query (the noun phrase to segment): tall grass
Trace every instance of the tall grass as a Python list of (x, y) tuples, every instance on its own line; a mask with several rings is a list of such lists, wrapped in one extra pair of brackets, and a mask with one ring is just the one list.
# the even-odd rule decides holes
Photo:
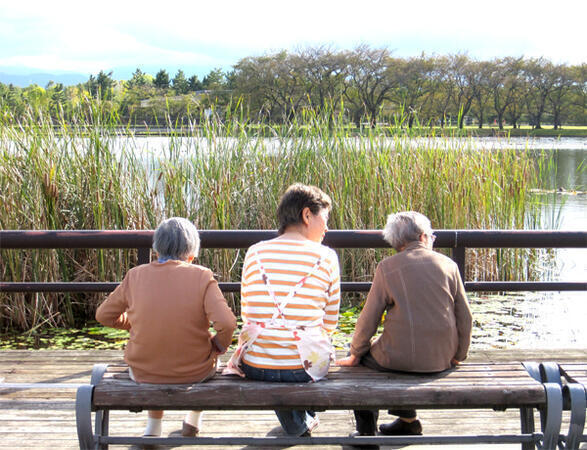
[[(468, 140), (448, 138), (441, 140), (415, 138), (388, 128), (369, 129), (359, 136), (351, 136), (342, 121), (304, 113), (286, 127), (253, 127), (237, 108), (222, 121), (210, 120), (197, 125), (189, 121), (165, 139), (137, 137), (93, 103), (74, 122), (55, 124), (37, 115), (17, 122), (6, 112), (0, 112), (0, 225), (2, 229), (153, 229), (164, 217), (183, 216), (193, 220), (200, 229), (276, 229), (275, 212), (279, 196), (291, 182), (315, 183), (331, 195), (334, 205), (329, 225), (331, 229), (381, 229), (390, 211), (417, 210), (427, 214), (436, 228), (458, 229), (523, 228), (529, 215), (538, 227), (539, 209), (528, 192), (539, 183), (538, 169), (529, 153), (510, 150), (475, 150)], [(25, 281), (119, 281), (134, 261), (134, 250), (74, 250), (2, 251), (0, 266), (3, 280)], [(87, 320), (104, 295), (34, 294), (1, 294), (1, 327), (28, 329), (45, 325), (69, 325)], [(504, 256), (494, 250), (470, 251), (467, 269), (468, 279), (524, 279), (533, 275), (528, 266), (529, 251), (517, 251)], [(339, 251), (344, 280), (370, 280), (377, 262), (391, 251), (367, 249)], [(243, 252), (236, 250), (203, 250), (199, 262), (212, 268), (222, 281), (239, 280)], [(234, 308), (238, 311), (238, 297), (230, 297)]]

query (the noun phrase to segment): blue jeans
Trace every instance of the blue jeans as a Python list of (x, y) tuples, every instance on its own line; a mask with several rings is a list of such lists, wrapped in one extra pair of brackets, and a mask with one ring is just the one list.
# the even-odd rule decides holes
[[(241, 361), (241, 367), (247, 378), (255, 380), (273, 382), (307, 382), (311, 381), (311, 377), (302, 369), (264, 369), (251, 366)], [(283, 429), (288, 435), (300, 436), (309, 430), (309, 425), (317, 413), (313, 411), (299, 410), (276, 410), (275, 412)]]

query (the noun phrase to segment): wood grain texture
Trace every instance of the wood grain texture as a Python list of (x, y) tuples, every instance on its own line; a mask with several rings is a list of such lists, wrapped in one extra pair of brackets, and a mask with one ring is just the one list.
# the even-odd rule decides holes
[[(0, 449), (78, 449), (75, 419), (75, 388), (3, 390), (1, 383), (89, 383), (91, 369), (94, 363), (122, 363), (122, 351), (29, 351), (20, 350), (16, 351), (0, 351)], [(518, 410), (499, 411), (466, 408), (449, 410), (441, 409), (422, 409), (418, 413), (426, 435), (477, 434), (511, 434), (519, 432), (520, 421)], [(215, 437), (230, 435), (260, 437), (280, 434), (279, 422), (272, 411), (242, 409), (238, 410), (205, 411), (201, 435)], [(472, 353), (467, 361), (483, 367), (492, 362), (514, 363), (531, 360), (540, 361), (557, 361), (573, 365), (587, 362), (587, 350), (517, 350), (497, 351), (485, 350)], [(317, 436), (343, 436), (354, 430), (354, 416), (350, 410), (330, 410), (318, 413), (321, 424), (313, 434)], [(141, 436), (146, 422), (146, 412), (111, 411), (111, 435)], [(184, 411), (166, 411), (163, 426), (163, 435), (167, 436), (180, 428)], [(519, 444), (490, 446), (494, 450), (519, 450)], [(390, 422), (395, 418), (382, 410), (379, 423)], [(462, 450), (468, 446), (442, 446), (443, 449)], [(568, 413), (564, 414), (563, 430), (568, 429)], [(340, 446), (324, 447), (329, 450), (340, 450)], [(211, 450), (218, 450), (226, 447), (205, 447)], [(111, 448), (134, 448), (130, 446), (115, 446)], [(331, 378), (340, 372), (334, 369)], [(489, 448), (483, 445), (470, 448)], [(410, 450), (422, 446), (408, 446)], [(459, 371), (456, 375), (466, 375)], [(294, 447), (301, 450), (305, 447)]]

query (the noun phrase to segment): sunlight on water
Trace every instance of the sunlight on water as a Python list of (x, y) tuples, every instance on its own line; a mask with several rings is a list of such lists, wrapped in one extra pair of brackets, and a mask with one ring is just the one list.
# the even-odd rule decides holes
[[(587, 292), (532, 292), (504, 295), (471, 294), (469, 297), (475, 321), (473, 348), (477, 349), (490, 348), (542, 348), (546, 349), (567, 348), (587, 348)], [(583, 150), (573, 150), (557, 151), (555, 156), (557, 171), (551, 175), (551, 188), (553, 192), (548, 196), (543, 210), (542, 229), (576, 230), (583, 231), (587, 230), (587, 204), (585, 159), (587, 155), (584, 145), (587, 140), (582, 140)], [(583, 282), (587, 280), (587, 250), (580, 248), (565, 248), (543, 253), (541, 264), (541, 281), (566, 281)]]

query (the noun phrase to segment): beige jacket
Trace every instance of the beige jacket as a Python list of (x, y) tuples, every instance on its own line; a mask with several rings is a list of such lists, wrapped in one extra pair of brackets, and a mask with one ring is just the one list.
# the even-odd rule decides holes
[[(96, 319), (105, 326), (130, 330), (130, 335), (125, 352), (125, 359), (131, 368), (136, 381), (151, 383), (188, 383), (201, 381), (211, 372), (216, 363), (217, 354), (214, 343), (221, 351), (230, 345), (236, 325), (236, 319), (226, 302), (211, 271), (205, 267), (172, 260), (162, 263), (154, 262), (131, 269), (122, 282), (99, 307), (96, 313)], [(209, 329), (211, 321), (216, 332), (213, 344)]]
[[(428, 248), (421, 242), (413, 241), (402, 251), (380, 262), (378, 266), (366, 303), (357, 322), (350, 353), (360, 357), (370, 350), (373, 357), (381, 366), (394, 370), (421, 372), (436, 372), (448, 369), (452, 358), (461, 361), (466, 358), (471, 338), (472, 318), (461, 278), (456, 264), (449, 258)], [(371, 345), (370, 340), (375, 333), (384, 311), (386, 313), (383, 333)]]

